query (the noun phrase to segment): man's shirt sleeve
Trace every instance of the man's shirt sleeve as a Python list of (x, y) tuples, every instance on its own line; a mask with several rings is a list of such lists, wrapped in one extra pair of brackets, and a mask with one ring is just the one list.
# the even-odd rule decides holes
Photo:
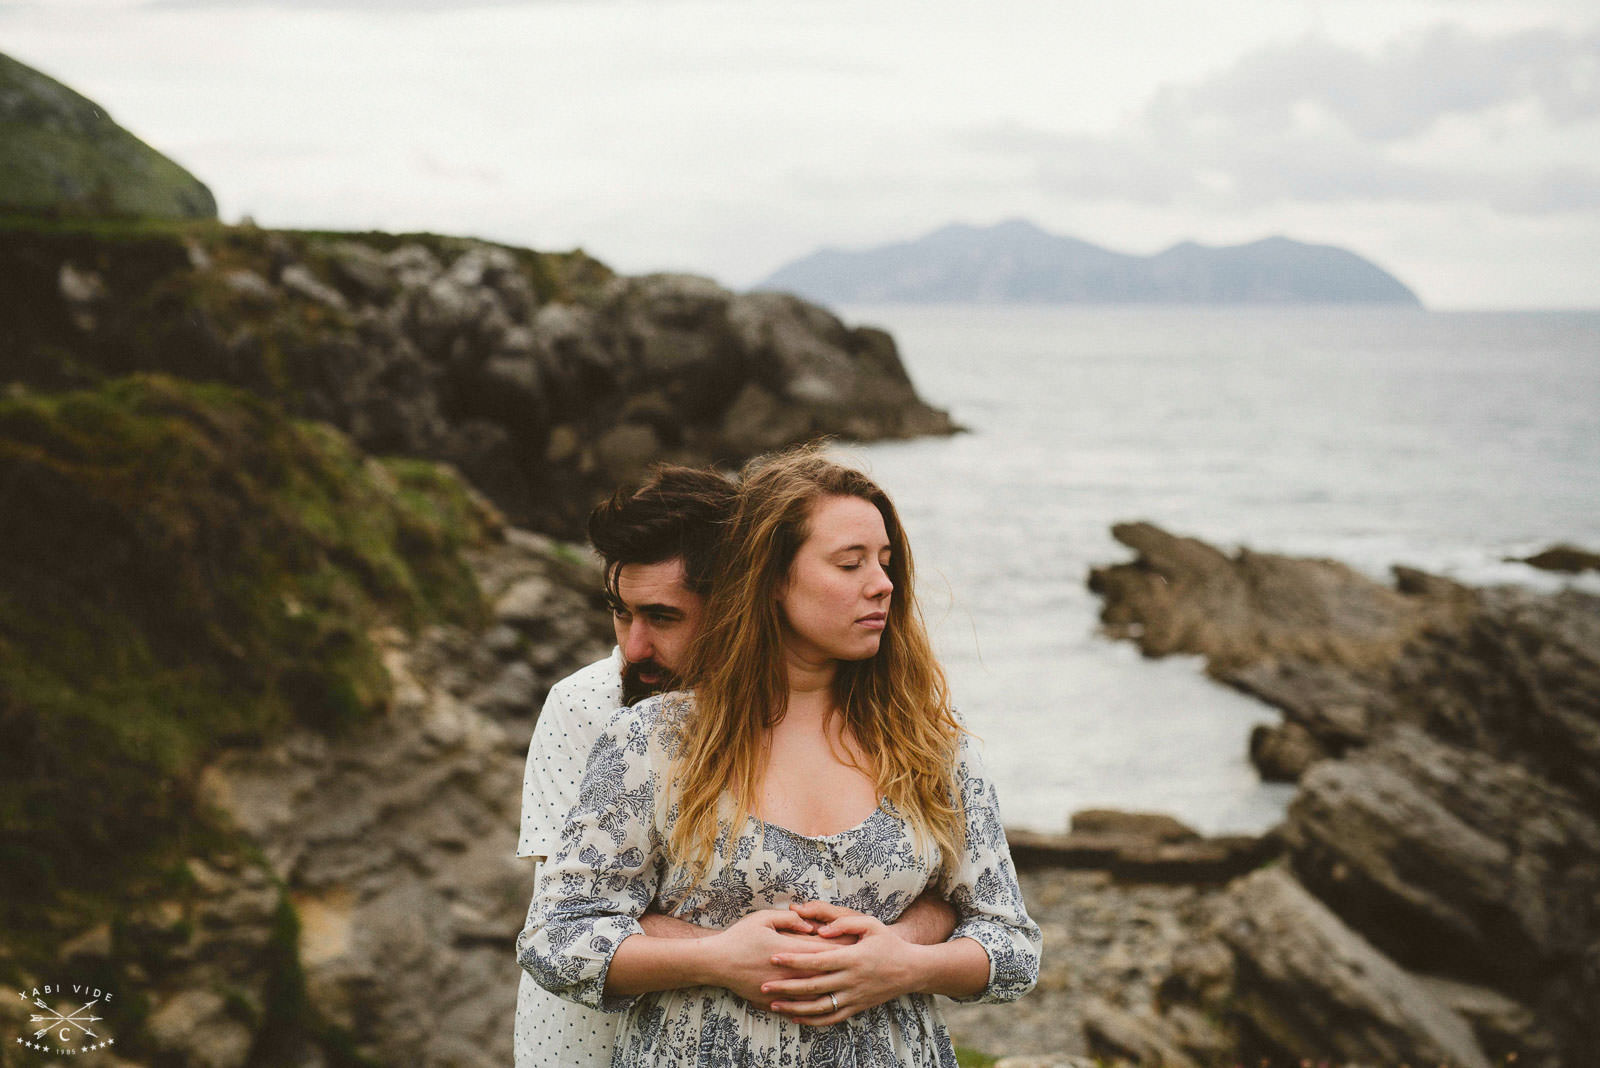
[(520, 835), (517, 856), (549, 856), (559, 843), (566, 816), (578, 798), (578, 789), (592, 745), (622, 705), (620, 652), (614, 649), (612, 655), (584, 668), (555, 684), (547, 697), (534, 729), (526, 762)]

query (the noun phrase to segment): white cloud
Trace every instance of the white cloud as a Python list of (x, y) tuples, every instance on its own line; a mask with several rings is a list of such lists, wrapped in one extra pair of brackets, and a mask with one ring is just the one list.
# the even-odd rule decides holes
[(1590, 211), (1600, 206), (1600, 32), (1537, 30), (1485, 38), (1442, 27), (1385, 48), (1374, 57), (1316, 36), (1255, 51), (1220, 73), (1186, 85), (1165, 85), (1124, 127), (1107, 134), (1082, 134), (1000, 123), (965, 131), (960, 140), (968, 149), (1030, 159), (1042, 187), (1064, 196), (1163, 204), (1182, 202), (1224, 211), (1275, 202), (1478, 202), (1511, 215)]

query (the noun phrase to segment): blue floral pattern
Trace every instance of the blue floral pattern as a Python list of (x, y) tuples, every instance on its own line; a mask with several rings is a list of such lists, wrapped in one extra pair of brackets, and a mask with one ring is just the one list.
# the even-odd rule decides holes
[[(956, 773), (965, 810), (965, 840), (957, 863), (945, 867), (935, 846), (919, 851), (910, 825), (886, 800), (858, 826), (830, 836), (804, 836), (750, 817), (719, 853), (697, 885), (664, 851), (677, 814), (664, 795), (686, 702), (655, 697), (616, 717), (596, 745), (558, 851), (545, 866), (527, 926), (518, 939), (519, 963), (542, 985), (565, 998), (607, 1011), (625, 1012), (613, 1061), (614, 1068), (721, 1066), (756, 1068), (956, 1068), (951, 1040), (931, 995), (901, 997), (828, 1027), (807, 1027), (754, 1007), (725, 990), (697, 986), (627, 998), (604, 995), (605, 976), (616, 947), (630, 934), (643, 933), (637, 919), (650, 907), (704, 927), (725, 928), (751, 912), (807, 900), (824, 900), (860, 910), (891, 924), (929, 885), (935, 885), (959, 913), (955, 937), (972, 937), (986, 949), (991, 965), (988, 985), (970, 1001), (1014, 1001), (1033, 987), (1038, 971), (1041, 934), (1026, 912), (998, 814), (996, 791), (983, 775), (975, 744), (964, 737)], [(725, 799), (724, 826), (732, 825), (732, 802)]]

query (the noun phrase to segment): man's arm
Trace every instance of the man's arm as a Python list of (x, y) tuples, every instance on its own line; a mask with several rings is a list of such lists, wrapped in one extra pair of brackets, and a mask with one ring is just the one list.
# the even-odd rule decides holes
[(698, 926), (678, 918), (654, 911), (648, 911), (638, 920), (646, 935), (654, 938), (673, 939), (701, 939), (717, 934), (715, 930)]
[(897, 921), (889, 926), (889, 930), (909, 943), (927, 946), (936, 945), (947, 941), (955, 929), (957, 922), (957, 913), (951, 904), (932, 890), (928, 890), (916, 899), (905, 911)]

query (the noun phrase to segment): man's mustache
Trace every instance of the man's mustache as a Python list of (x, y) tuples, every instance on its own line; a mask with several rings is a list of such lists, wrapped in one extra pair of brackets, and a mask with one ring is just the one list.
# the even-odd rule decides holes
[[(676, 688), (676, 674), (653, 659), (625, 663), (622, 674), (624, 700), (630, 705), (647, 697)], [(653, 681), (645, 682), (643, 675), (653, 676)]]

